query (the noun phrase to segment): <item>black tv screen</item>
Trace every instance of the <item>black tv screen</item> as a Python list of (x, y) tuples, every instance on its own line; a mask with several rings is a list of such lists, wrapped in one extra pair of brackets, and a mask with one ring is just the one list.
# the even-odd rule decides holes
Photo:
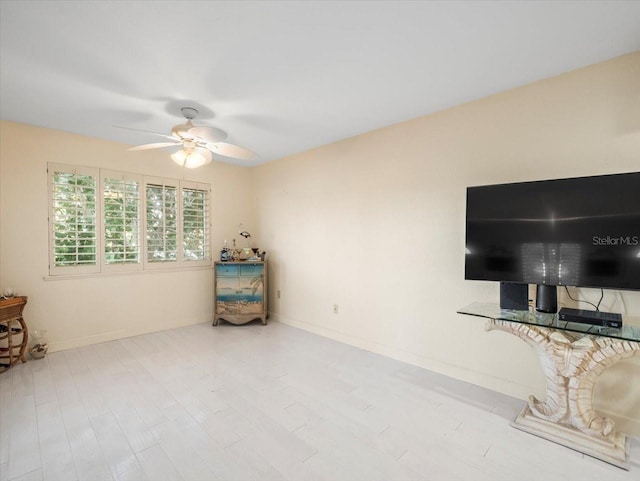
[(640, 290), (640, 172), (632, 173), (472, 187), (467, 189), (465, 279), (500, 281), (544, 285), (593, 287)]

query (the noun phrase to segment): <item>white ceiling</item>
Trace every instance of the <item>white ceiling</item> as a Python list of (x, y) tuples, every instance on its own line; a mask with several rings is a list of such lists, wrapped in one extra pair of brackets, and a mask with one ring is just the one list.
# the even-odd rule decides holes
[[(640, 49), (640, 1), (583, 1), (474, 1), (256, 1), (226, 2), (198, 1), (167, 2), (151, 1), (0, 1), (0, 118), (136, 145), (159, 140), (146, 134), (117, 129), (114, 125), (166, 133), (181, 121), (180, 106), (193, 106), (202, 112), (195, 123), (219, 127), (229, 133), (229, 141), (256, 151), (262, 163), (433, 112)], [(245, 161), (220, 160), (248, 166)]]

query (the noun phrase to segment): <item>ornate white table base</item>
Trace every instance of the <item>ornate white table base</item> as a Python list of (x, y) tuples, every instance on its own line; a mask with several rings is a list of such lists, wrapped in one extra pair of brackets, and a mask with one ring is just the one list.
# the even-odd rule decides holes
[(485, 330), (501, 330), (515, 335), (529, 344), (536, 352), (547, 380), (546, 398), (543, 402), (531, 395), (528, 404), (511, 425), (515, 427), (602, 460), (628, 470), (626, 435), (614, 431), (614, 420), (598, 416), (593, 406), (594, 386), (599, 375), (608, 367), (623, 359), (640, 352), (640, 342), (577, 333), (498, 319), (489, 319)]

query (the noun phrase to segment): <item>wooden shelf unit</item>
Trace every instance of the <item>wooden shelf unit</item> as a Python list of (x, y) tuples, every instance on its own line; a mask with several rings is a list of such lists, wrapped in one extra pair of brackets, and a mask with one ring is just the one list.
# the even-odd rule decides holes
[(26, 363), (25, 352), (28, 340), (28, 329), (22, 314), (28, 298), (25, 296), (19, 296), (12, 298), (0, 299), (0, 373), (21, 361)]

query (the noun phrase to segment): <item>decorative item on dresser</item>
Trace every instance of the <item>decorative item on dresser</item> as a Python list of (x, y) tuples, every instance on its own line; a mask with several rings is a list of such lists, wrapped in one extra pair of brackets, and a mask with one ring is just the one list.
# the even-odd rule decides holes
[(214, 307), (213, 326), (217, 326), (220, 320), (224, 320), (233, 324), (240, 325), (258, 319), (265, 325), (267, 324), (267, 263), (262, 261), (242, 261), (240, 262), (216, 262), (214, 266), (215, 279), (214, 286)]
[(4, 371), (20, 361), (26, 362), (25, 351), (28, 339), (28, 329), (22, 315), (24, 307), (29, 299), (25, 296), (16, 296), (18, 297), (4, 298), (0, 299), (0, 372)]

